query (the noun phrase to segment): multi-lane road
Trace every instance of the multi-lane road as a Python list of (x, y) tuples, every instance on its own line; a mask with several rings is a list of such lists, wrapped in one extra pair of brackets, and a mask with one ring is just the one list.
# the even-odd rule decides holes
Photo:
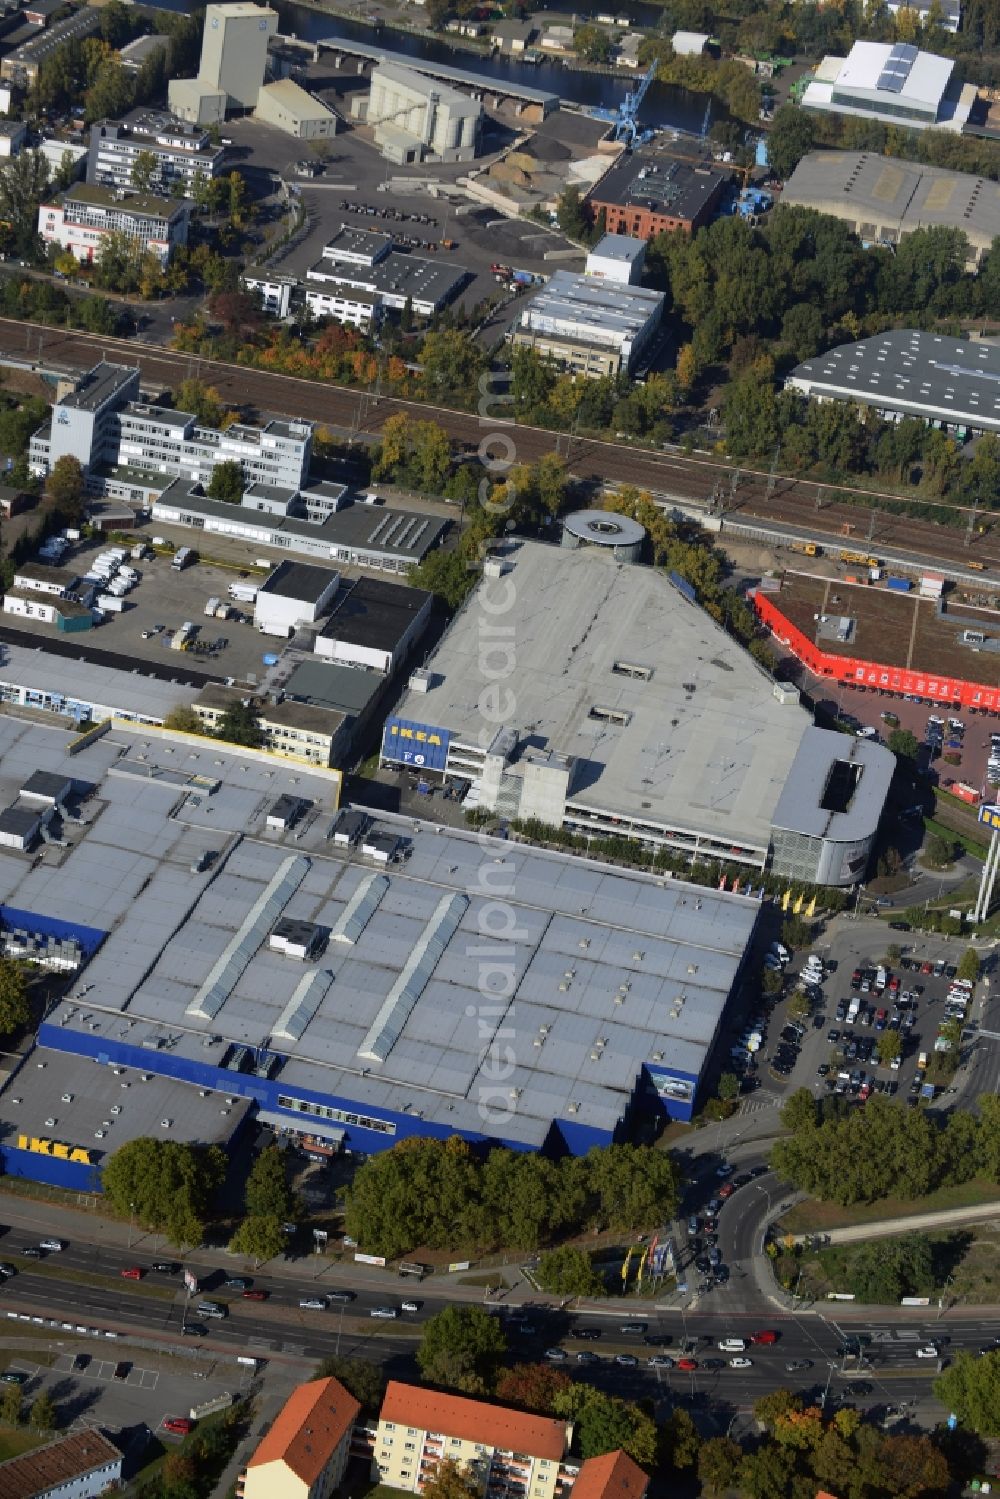
[(717, 495), (727, 516), (736, 521), (764, 520), (808, 534), (831, 547), (842, 545), (963, 569), (974, 559), (989, 569), (980, 580), (985, 586), (1000, 569), (1000, 533), (976, 536), (970, 549), (963, 531), (880, 512), (869, 527), (869, 513), (837, 502), (838, 488), (826, 484), (773, 477), (764, 472), (742, 468), (734, 492), (731, 469), (705, 458), (644, 450), (620, 443), (573, 437), (510, 421), (503, 388), (484, 394), (479, 415), (390, 397), (376, 399), (371, 393), (170, 351), (141, 341), (99, 336), (10, 319), (0, 319), (0, 357), (44, 368), (82, 369), (103, 358), (138, 365), (145, 385), (171, 388), (193, 374), (211, 381), (225, 401), (260, 412), (302, 417), (341, 431), (373, 436), (389, 416), (401, 411), (438, 421), (454, 440), (474, 450), (496, 433), (506, 434), (498, 444), (483, 450), (498, 461), (532, 462), (551, 450), (561, 451), (573, 476), (595, 486), (636, 485), (668, 500), (706, 508)]
[[(733, 1272), (728, 1285), (675, 1308), (630, 1310), (630, 1303), (573, 1309), (518, 1296), (493, 1310), (505, 1320), (511, 1360), (543, 1360), (551, 1350), (561, 1350), (557, 1365), (620, 1395), (705, 1401), (715, 1408), (746, 1409), (761, 1393), (781, 1385), (871, 1407), (929, 1402), (937, 1361), (917, 1358), (916, 1349), (936, 1341), (944, 1358), (959, 1348), (978, 1349), (988, 1336), (981, 1316), (955, 1312), (939, 1320), (934, 1309), (914, 1309), (903, 1315), (840, 1316), (826, 1307), (791, 1313), (778, 1308), (742, 1277), (777, 1183), (762, 1175), (759, 1192), (737, 1192), (720, 1215), (720, 1241)], [(374, 1360), (398, 1378), (415, 1376), (414, 1354), (423, 1323), (455, 1295), (448, 1286), (400, 1280), (398, 1289), (346, 1280), (344, 1270), (318, 1272), (310, 1256), (252, 1277), (254, 1289), (268, 1292), (265, 1302), (250, 1301), (221, 1283), (239, 1270), (224, 1255), (189, 1254), (182, 1263), (198, 1277), (204, 1289), (188, 1298), (179, 1273), (153, 1272), (159, 1254), (95, 1244), (75, 1236), (62, 1251), (35, 1262), (20, 1252), (40, 1241), (37, 1231), (14, 1224), (0, 1240), (0, 1256), (18, 1269), (0, 1288), (0, 1319), (57, 1334), (96, 1338), (117, 1346), (131, 1338), (225, 1354), (310, 1363), (334, 1353)], [(301, 1308), (300, 1301), (352, 1285), (355, 1300), (319, 1310)], [(750, 1368), (732, 1368), (720, 1341), (746, 1339)], [(226, 1320), (208, 1323), (195, 1310), (202, 1298), (228, 1304)], [(866, 1339), (862, 1359), (843, 1355), (845, 1341), (862, 1333)], [(122, 1279), (121, 1271), (135, 1265), (147, 1272), (139, 1283)], [(396, 1321), (372, 1318), (373, 1307), (396, 1307)], [(774, 1344), (751, 1344), (752, 1335), (764, 1331), (776, 1333)], [(184, 1319), (200, 1326), (196, 1337), (181, 1337)], [(687, 1350), (697, 1363), (692, 1371), (676, 1367)], [(412, 1299), (419, 1305), (415, 1312), (402, 1312), (402, 1301)], [(651, 1357), (675, 1362), (650, 1366)]]

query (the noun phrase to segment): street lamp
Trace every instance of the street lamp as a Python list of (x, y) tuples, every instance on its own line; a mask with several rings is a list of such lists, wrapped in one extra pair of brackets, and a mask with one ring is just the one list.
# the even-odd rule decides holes
[(134, 1221), (134, 1217), (136, 1210), (136, 1206), (134, 1203), (130, 1203), (130, 1214), (128, 1238), (128, 1248), (130, 1249), (132, 1245), (132, 1241)]

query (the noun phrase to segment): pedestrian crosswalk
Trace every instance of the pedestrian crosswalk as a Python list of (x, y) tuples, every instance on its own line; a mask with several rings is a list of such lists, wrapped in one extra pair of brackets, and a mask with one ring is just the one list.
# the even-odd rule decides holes
[(781, 1104), (782, 1099), (766, 1090), (762, 1089), (741, 1101), (739, 1112), (740, 1117), (747, 1117), (764, 1112), (766, 1110), (777, 1107)]

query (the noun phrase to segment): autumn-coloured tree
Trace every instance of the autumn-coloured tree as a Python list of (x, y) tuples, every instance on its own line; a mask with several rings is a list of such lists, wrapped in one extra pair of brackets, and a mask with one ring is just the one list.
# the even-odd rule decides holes
[(572, 1382), (566, 1373), (550, 1365), (534, 1363), (520, 1363), (502, 1372), (497, 1383), (496, 1398), (502, 1403), (518, 1406), (531, 1411), (546, 1414), (553, 1413), (557, 1397), (570, 1389)]

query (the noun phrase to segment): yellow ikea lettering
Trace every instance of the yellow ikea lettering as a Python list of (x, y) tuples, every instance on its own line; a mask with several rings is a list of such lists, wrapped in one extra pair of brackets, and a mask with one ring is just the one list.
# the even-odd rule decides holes
[(90, 1150), (80, 1147), (72, 1147), (64, 1143), (51, 1141), (43, 1138), (20, 1135), (18, 1139), (18, 1148), (33, 1153), (44, 1155), (78, 1164), (92, 1164), (92, 1156)]
[(439, 735), (418, 730), (394, 726), (392, 732), (400, 737), (434, 745), (441, 745), (441, 739)]

